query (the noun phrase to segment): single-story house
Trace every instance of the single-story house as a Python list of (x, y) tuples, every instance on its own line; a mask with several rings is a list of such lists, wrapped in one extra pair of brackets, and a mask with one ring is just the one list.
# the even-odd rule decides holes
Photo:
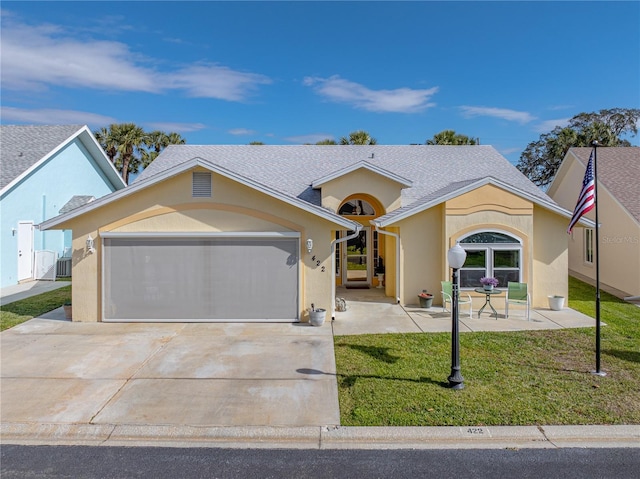
[[(599, 239), (600, 281), (601, 287), (621, 297), (640, 297), (640, 147), (597, 147), (597, 167), (598, 183), (597, 197), (599, 229), (598, 233)], [(548, 190), (548, 195), (564, 208), (573, 208), (578, 197), (589, 158), (593, 149), (588, 147), (578, 147), (569, 149)], [(595, 283), (596, 277), (595, 253), (596, 249), (594, 225), (573, 228), (569, 242), (569, 271), (571, 275)], [(585, 215), (595, 222), (595, 209)]]
[(568, 295), (566, 228), (571, 214), (533, 184), (491, 146), (357, 146), (169, 145), (130, 186), (40, 224), (41, 229), (63, 228), (73, 230), (74, 267), (73, 307), (76, 321), (305, 321), (311, 305), (333, 312), (336, 286), (383, 287), (386, 295), (405, 305), (418, 303), (417, 294), (426, 289), (440, 301), (441, 281), (451, 279), (446, 252), (458, 242), (469, 252), (461, 273), (461, 288), (483, 303), (485, 297), (474, 292), (482, 276), (495, 276), (503, 289), (508, 281), (527, 282), (534, 306), (546, 306), (548, 294)]
[(75, 125), (63, 125), (43, 126), (1, 125), (0, 130), (0, 199), (1, 221), (0, 227), (1, 271), (1, 288), (34, 279), (54, 279), (56, 259), (67, 254), (71, 264), (71, 230), (39, 232), (33, 226), (105, 195), (124, 188), (125, 184), (87, 126)]

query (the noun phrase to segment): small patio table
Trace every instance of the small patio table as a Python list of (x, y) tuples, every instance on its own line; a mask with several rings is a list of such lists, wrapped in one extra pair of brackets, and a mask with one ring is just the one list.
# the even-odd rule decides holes
[(483, 288), (475, 288), (474, 291), (478, 293), (485, 294), (485, 303), (480, 309), (478, 313), (478, 317), (479, 319), (481, 314), (487, 305), (488, 305), (493, 312), (497, 321), (498, 318), (498, 314), (496, 309), (492, 305), (490, 300), (492, 295), (498, 295), (502, 293), (502, 291), (494, 289), (490, 290), (487, 290)]

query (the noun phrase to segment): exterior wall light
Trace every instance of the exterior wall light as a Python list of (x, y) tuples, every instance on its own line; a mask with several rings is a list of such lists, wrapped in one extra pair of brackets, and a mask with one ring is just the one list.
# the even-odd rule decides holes
[(95, 253), (94, 243), (94, 239), (89, 235), (86, 240), (86, 248), (88, 252), (88, 253), (92, 254)]
[(311, 253), (313, 248), (313, 240), (310, 238), (306, 240), (306, 246), (308, 253)]

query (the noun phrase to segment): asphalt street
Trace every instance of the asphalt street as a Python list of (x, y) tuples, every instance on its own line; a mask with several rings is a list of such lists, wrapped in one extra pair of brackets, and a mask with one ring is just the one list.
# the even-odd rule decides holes
[(1, 463), (0, 476), (4, 479), (48, 479), (71, 478), (77, 479), (172, 478), (191, 479), (202, 478), (241, 479), (256, 478), (267, 479), (271, 478), (304, 479), (327, 478), (371, 479), (376, 478), (424, 478), (453, 479), (477, 478), (568, 479), (637, 479), (640, 468), (640, 449), (600, 448), (465, 450), (336, 450), (248, 449), (244, 450), (201, 448), (148, 448), (68, 446), (25, 446), (3, 445), (0, 454)]

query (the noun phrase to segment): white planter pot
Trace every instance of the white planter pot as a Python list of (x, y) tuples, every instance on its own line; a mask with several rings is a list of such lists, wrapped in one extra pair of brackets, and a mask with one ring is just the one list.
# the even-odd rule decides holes
[(324, 309), (318, 308), (313, 311), (309, 311), (310, 319), (310, 324), (313, 326), (322, 326), (325, 320), (326, 316), (326, 310)]
[(549, 306), (551, 310), (559, 311), (563, 309), (564, 305), (564, 300), (566, 299), (562, 296), (554, 295), (549, 295), (548, 298)]

